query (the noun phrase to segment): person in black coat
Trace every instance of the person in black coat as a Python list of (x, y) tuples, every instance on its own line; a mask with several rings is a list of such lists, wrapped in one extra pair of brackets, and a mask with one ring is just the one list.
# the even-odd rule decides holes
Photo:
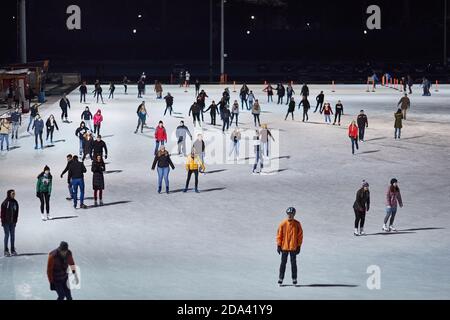
[(302, 97), (308, 97), (309, 95), (309, 89), (307, 85), (305, 84), (304, 84), (301, 90), (301, 93)]
[[(69, 154), (66, 156), (67, 162), (67, 164), (65, 169), (64, 170), (61, 175), (61, 178), (63, 178), (64, 174), (69, 171), (70, 162), (71, 162), (73, 157), (71, 156), (73, 155)], [(72, 200), (72, 194), (71, 177), (69, 173), (67, 179), (69, 193), (69, 197), (66, 198), (66, 200)]]
[(339, 100), (335, 107), (335, 117), (333, 125), (337, 124), (336, 123), (337, 120), (338, 122), (339, 127), (341, 124), (341, 116), (344, 115), (344, 107), (340, 100)]
[(87, 89), (86, 82), (83, 82), (80, 86), (79, 90), (80, 92), (80, 102), (81, 104), (84, 100), (84, 103), (86, 103), (86, 95), (88, 90)]
[(60, 101), (59, 105), (62, 111), (61, 115), (61, 119), (63, 122), (65, 117), (65, 122), (68, 122), (68, 108), (71, 108), (70, 103), (70, 102), (67, 98), (65, 94), (64, 94), (62, 99)]
[(46, 122), (46, 126), (47, 132), (46, 139), (47, 141), (50, 135), (50, 140), (52, 144), (53, 142), (53, 135), (55, 127), (59, 132), (59, 129), (55, 119), (53, 115), (50, 115)]
[(82, 160), (83, 162), (86, 158), (86, 156), (89, 156), (91, 160), (93, 160), (92, 153), (93, 149), (93, 145), (94, 141), (92, 136), (89, 132), (85, 134), (84, 139), (83, 155)]
[(106, 144), (102, 139), (102, 135), (98, 135), (95, 141), (93, 141), (92, 150), (92, 158), (95, 159), (99, 154), (103, 159), (103, 149), (105, 154), (104, 157), (106, 160), (108, 156), (108, 150)]
[(287, 113), (285, 118), (285, 122), (287, 119), (290, 112), (292, 116), (292, 120), (294, 120), (295, 103), (295, 100), (293, 96), (290, 100)]
[(192, 112), (193, 122), (195, 127), (196, 125), (196, 121), (198, 121), (200, 126), (201, 126), (200, 115), (201, 110), (200, 105), (196, 102), (194, 102), (189, 111), (189, 115), (190, 117)]
[(105, 163), (104, 162), (101, 155), (97, 155), (92, 163), (91, 172), (92, 170), (93, 175), (93, 179), (94, 201), (94, 205), (96, 206), (98, 205), (97, 200), (98, 198), (100, 202), (100, 206), (103, 206), (103, 200), (104, 180)]
[(210, 111), (211, 121), (211, 125), (216, 125), (216, 113), (219, 114), (218, 106), (216, 105), (214, 100), (213, 100), (211, 105), (209, 106), (207, 110), (203, 111), (206, 113), (206, 112)]
[[(1, 206), (1, 223), (4, 230), (5, 235), (4, 240), (4, 255), (8, 257), (8, 256), (13, 255), (13, 256), (17, 255), (15, 244), (15, 230), (18, 219), (19, 211), (19, 205), (15, 197), (15, 191), (10, 189), (7, 193), (7, 197), (4, 201)], [(8, 246), (9, 240), (11, 245), (11, 254), (8, 247)]]
[(231, 113), (228, 107), (224, 107), (223, 111), (222, 112), (223, 128), (223, 132), (225, 132), (225, 126), (227, 131), (228, 130), (230, 126), (230, 121)]
[[(323, 91), (322, 90), (319, 95), (316, 98), (317, 104), (314, 113), (316, 113), (318, 108), (321, 115), (323, 111), (324, 95)], [(320, 106), (320, 110), (319, 108)]]
[(86, 128), (85, 123), (83, 120), (80, 124), (80, 127), (76, 129), (75, 134), (79, 139), (79, 151), (80, 157), (83, 153), (84, 147), (84, 135), (90, 131)]
[(357, 123), (359, 130), (359, 139), (360, 141), (364, 141), (365, 129), (368, 128), (368, 119), (364, 112), (364, 110), (361, 110), (360, 113), (357, 118)]
[(74, 208), (78, 207), (77, 206), (78, 192), (78, 188), (80, 188), (80, 208), (86, 209), (88, 207), (84, 205), (84, 193), (85, 189), (84, 178), (84, 174), (87, 170), (83, 163), (78, 160), (78, 156), (73, 156), (73, 157), (68, 166), (62, 174), (63, 175), (67, 169), (71, 178), (72, 190), (72, 197), (74, 204)]
[(309, 120), (308, 113), (308, 112), (310, 108), (310, 104), (307, 98), (307, 96), (303, 96), (303, 98), (301, 102), (299, 104), (299, 109), (303, 104), (303, 118), (302, 122), (304, 122)]
[(282, 83), (278, 84), (277, 88), (276, 89), (278, 97), (278, 101), (277, 104), (283, 104), (283, 99), (285, 95), (285, 88)]
[(358, 190), (356, 195), (356, 199), (353, 206), (355, 215), (355, 230), (354, 232), (355, 236), (359, 236), (364, 235), (364, 228), (365, 218), (366, 212), (368, 212), (370, 208), (370, 197), (369, 184), (364, 180), (362, 187)]
[(164, 99), (166, 102), (166, 108), (164, 112), (164, 117), (169, 109), (169, 114), (172, 115), (173, 109), (173, 105), (174, 99), (172, 95), (171, 95), (169, 91), (168, 93), (164, 98)]

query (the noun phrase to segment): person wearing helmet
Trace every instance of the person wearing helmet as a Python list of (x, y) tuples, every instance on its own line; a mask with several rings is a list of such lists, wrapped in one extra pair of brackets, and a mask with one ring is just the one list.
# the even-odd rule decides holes
[(279, 273), (279, 279), (278, 283), (280, 286), (283, 282), (288, 256), (290, 256), (292, 275), (293, 284), (297, 286), (297, 268), (296, 257), (300, 252), (303, 239), (303, 230), (300, 222), (294, 219), (296, 213), (296, 209), (292, 207), (289, 207), (286, 212), (288, 218), (281, 222), (278, 229), (276, 238), (277, 242), (277, 251), (281, 256), (281, 263)]
[(365, 235), (364, 230), (364, 226), (366, 213), (370, 210), (370, 199), (369, 182), (363, 181), (362, 187), (358, 190), (356, 195), (356, 199), (353, 206), (355, 215), (354, 236), (360, 236)]
[[(384, 224), (382, 230), (388, 232), (397, 232), (396, 228), (393, 226), (397, 210), (398, 204), (402, 209), (403, 204), (401, 195), (397, 179), (393, 178), (391, 181), (387, 191), (386, 198), (386, 215), (384, 220)], [(389, 227), (387, 225), (388, 221), (390, 222)]]

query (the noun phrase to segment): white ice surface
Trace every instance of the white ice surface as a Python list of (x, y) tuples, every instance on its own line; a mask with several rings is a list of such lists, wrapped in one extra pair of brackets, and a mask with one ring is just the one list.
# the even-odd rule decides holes
[[(261, 121), (280, 131), (279, 169), (288, 169), (275, 175), (257, 176), (251, 174), (251, 164), (207, 165), (209, 170), (227, 170), (200, 177), (200, 190), (223, 188), (227, 189), (196, 194), (192, 193), (156, 194), (156, 172), (150, 171), (154, 146), (153, 131), (147, 129), (144, 135), (134, 134), (137, 106), (141, 100), (136, 98), (136, 87), (129, 86), (129, 95), (123, 95), (123, 86), (117, 86), (116, 100), (107, 100), (106, 85), (104, 91), (105, 105), (93, 103), (92, 95), (88, 97), (91, 112), (101, 108), (105, 119), (102, 130), (109, 149), (107, 170), (124, 170), (105, 176), (104, 202), (131, 201), (127, 203), (76, 211), (67, 200), (66, 178), (58, 178), (66, 163), (65, 155), (78, 152), (78, 140), (74, 133), (85, 105), (79, 103), (78, 90), (69, 95), (72, 105), (69, 114), (73, 124), (58, 123), (61, 131), (55, 133), (55, 140), (67, 139), (44, 151), (34, 151), (34, 138), (23, 131), (29, 119), (25, 117), (18, 149), (0, 154), (0, 191), (2, 200), (8, 189), (15, 188), (21, 210), (16, 232), (16, 245), (19, 253), (48, 253), (63, 240), (68, 241), (81, 272), (81, 290), (72, 291), (76, 299), (450, 299), (450, 205), (450, 156), (450, 86), (443, 86), (431, 97), (422, 97), (416, 86), (408, 119), (404, 124), (401, 141), (394, 141), (393, 114), (402, 93), (382, 87), (375, 93), (365, 93), (366, 86), (337, 86), (335, 94), (329, 86), (310, 85), (311, 103), (315, 108), (314, 98), (322, 89), (333, 106), (341, 98), (345, 108), (342, 127), (324, 126), (322, 115), (310, 113), (312, 123), (302, 124), (300, 111), (296, 111), (296, 121), (284, 121), (286, 105), (267, 104), (262, 85), (249, 85), (262, 103)], [(46, 254), (0, 259), (0, 299), (55, 299), (55, 293), (50, 291), (46, 277)], [(304, 229), (304, 245), (298, 259), (300, 284), (353, 285), (358, 287), (293, 287), (279, 288), (276, 284), (280, 259), (276, 251), (275, 237), (278, 224), (285, 218), (285, 208), (295, 206)], [(366, 233), (380, 233), (384, 214), (384, 199), (387, 186), (392, 176), (399, 179), (405, 206), (397, 212), (396, 225), (398, 229), (439, 228), (443, 229), (413, 231), (405, 234), (353, 237), (354, 214), (352, 207), (356, 191), (364, 178), (371, 184), (371, 209), (366, 220)], [(49, 165), (54, 177), (51, 212), (54, 217), (78, 216), (78, 218), (41, 222), (35, 190), (36, 177), (45, 165)], [(360, 153), (353, 157), (346, 131), (349, 121), (356, 116), (362, 107), (368, 115), (370, 126), (366, 134), (367, 143), (361, 143)], [(181, 119), (162, 115), (165, 102), (156, 100), (149, 85), (145, 99), (150, 115), (148, 122), (153, 128), (161, 118), (165, 121), (168, 132), (171, 136)], [(187, 93), (176, 86), (164, 85), (164, 92), (170, 91), (175, 97), (174, 109), (185, 117), (187, 125), (193, 130), (187, 111), (194, 98), (194, 87)], [(381, 290), (368, 290), (366, 268), (374, 264), (381, 268)], [(175, 170), (170, 173), (171, 190), (184, 187), (186, 173), (179, 160)], [(60, 108), (57, 103), (44, 106), (41, 113), (45, 120), (52, 112), (59, 120)], [(203, 86), (211, 99), (219, 100), (224, 86)], [(242, 127), (251, 128), (253, 121), (248, 111), (241, 114)], [(86, 197), (92, 197), (91, 175), (86, 175)], [(217, 130), (206, 125), (205, 138)], [(285, 282), (290, 284), (290, 267), (288, 263)], [(295, 85), (297, 103), (301, 86)], [(172, 139), (169, 143), (170, 151), (177, 143)]]

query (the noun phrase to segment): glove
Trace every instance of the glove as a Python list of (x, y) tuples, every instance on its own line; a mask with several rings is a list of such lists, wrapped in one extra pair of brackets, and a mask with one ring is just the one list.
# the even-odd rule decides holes
[(54, 283), (50, 283), (50, 290), (52, 291), (56, 291), (56, 289)]
[(77, 285), (79, 284), (79, 279), (77, 273), (72, 274), (74, 275), (74, 284)]
[(63, 174), (61, 174), (60, 177), (63, 178)]
[(298, 247), (296, 251), (295, 252), (296, 256), (297, 255), (300, 253), (301, 249), (301, 247)]
[(36, 197), (40, 198), (40, 192), (36, 192)]
[(278, 246), (277, 249), (278, 254), (281, 254), (282, 248), (281, 250), (281, 246)]
[(108, 154), (105, 154), (105, 158), (106, 160), (108, 156), (106, 155)]

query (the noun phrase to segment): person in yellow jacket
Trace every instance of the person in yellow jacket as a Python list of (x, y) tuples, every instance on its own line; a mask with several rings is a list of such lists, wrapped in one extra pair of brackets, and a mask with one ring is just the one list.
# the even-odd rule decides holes
[(186, 167), (187, 172), (188, 172), (185, 189), (182, 191), (185, 193), (187, 192), (192, 174), (194, 174), (195, 178), (195, 192), (199, 194), (198, 185), (198, 179), (199, 171), (200, 169), (203, 173), (205, 171), (205, 167), (204, 164), (196, 153), (195, 148), (192, 148), (191, 153), (187, 158)]
[(303, 230), (300, 222), (294, 219), (296, 213), (296, 209), (292, 207), (289, 207), (286, 212), (288, 216), (279, 226), (277, 234), (277, 250), (278, 254), (281, 254), (281, 261), (278, 284), (282, 285), (285, 273), (288, 256), (289, 254), (291, 263), (293, 284), (297, 286), (297, 270), (296, 257), (300, 252), (303, 239)]

